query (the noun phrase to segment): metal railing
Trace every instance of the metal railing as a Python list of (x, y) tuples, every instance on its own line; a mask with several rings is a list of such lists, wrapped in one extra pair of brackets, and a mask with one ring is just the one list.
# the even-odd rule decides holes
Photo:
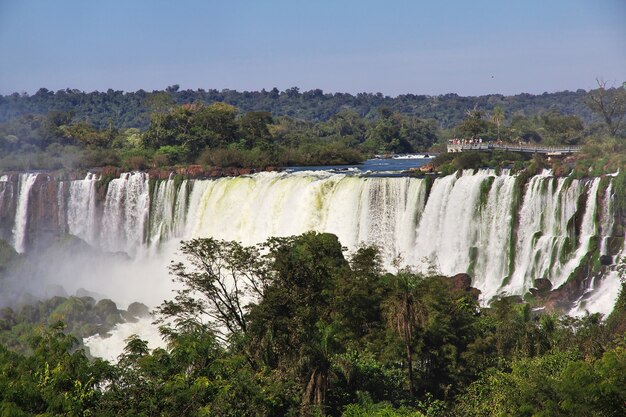
[(538, 145), (522, 144), (500, 143), (489, 142), (487, 143), (461, 144), (447, 144), (447, 152), (480, 151), (501, 150), (508, 151), (530, 153), (535, 153), (551, 155), (557, 155), (570, 154), (580, 152), (581, 148), (580, 146), (548, 146)]

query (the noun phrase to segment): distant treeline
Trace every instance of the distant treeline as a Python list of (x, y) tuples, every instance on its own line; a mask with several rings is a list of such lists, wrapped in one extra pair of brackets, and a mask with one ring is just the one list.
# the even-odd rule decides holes
[(170, 96), (174, 104), (197, 103), (209, 104), (221, 102), (237, 107), (241, 112), (264, 111), (276, 116), (285, 116), (310, 121), (326, 121), (342, 110), (352, 110), (362, 117), (369, 119), (376, 118), (378, 108), (385, 107), (406, 116), (435, 120), (441, 128), (451, 128), (463, 120), (467, 111), (476, 108), (490, 112), (497, 106), (504, 108), (508, 117), (516, 114), (533, 115), (556, 109), (564, 114), (577, 116), (587, 123), (597, 120), (584, 101), (587, 91), (580, 89), (575, 92), (567, 91), (538, 95), (526, 94), (507, 96), (497, 94), (474, 97), (464, 97), (454, 94), (434, 96), (407, 94), (391, 97), (378, 93), (361, 93), (354, 95), (346, 93), (325, 93), (319, 89), (302, 92), (296, 87), (281, 91), (275, 88), (269, 91), (203, 90), (180, 90), (178, 85), (173, 85), (162, 91), (147, 92), (143, 90), (132, 92), (115, 91), (110, 89), (105, 92), (84, 92), (74, 89), (59, 90), (55, 92), (42, 88), (33, 95), (15, 93), (7, 96), (0, 96), (0, 123), (15, 117), (28, 114), (47, 114), (52, 111), (72, 111), (77, 119), (88, 122), (98, 129), (107, 128), (111, 125), (117, 129), (134, 128), (144, 129), (148, 127), (152, 108), (151, 97), (157, 97), (165, 93)]
[[(585, 145), (579, 172), (588, 172), (594, 161), (599, 161), (593, 172), (614, 172), (624, 159), (624, 121), (626, 114), (626, 92), (623, 87), (607, 88), (599, 81), (599, 88), (588, 92), (582, 90), (539, 95), (461, 97), (455, 94), (432, 97), (407, 94), (393, 98), (377, 94), (324, 94), (321, 89), (300, 93), (299, 88), (254, 92), (187, 90), (181, 92), (176, 84), (163, 91), (125, 93), (116, 91), (86, 93), (76, 90), (49, 91), (42, 88), (33, 96), (16, 94), (0, 97), (0, 170), (57, 169), (87, 169), (103, 166), (115, 166), (134, 170), (186, 164), (198, 164), (208, 166), (263, 168), (275, 166), (355, 164), (377, 154), (389, 154), (444, 151), (447, 140), (457, 138), (511, 142), (540, 142), (547, 145)], [(502, 162), (505, 166), (514, 163), (512, 159)], [(606, 161), (607, 155), (621, 155)]]

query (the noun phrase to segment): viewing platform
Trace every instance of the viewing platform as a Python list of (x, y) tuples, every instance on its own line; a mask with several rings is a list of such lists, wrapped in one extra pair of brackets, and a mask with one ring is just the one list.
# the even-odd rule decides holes
[(544, 154), (550, 156), (554, 156), (569, 155), (575, 153), (580, 152), (581, 148), (580, 146), (551, 146), (524, 144), (501, 143), (491, 142), (484, 142), (480, 143), (448, 143), (447, 148), (447, 152), (482, 151), (502, 150), (506, 151), (539, 154)]

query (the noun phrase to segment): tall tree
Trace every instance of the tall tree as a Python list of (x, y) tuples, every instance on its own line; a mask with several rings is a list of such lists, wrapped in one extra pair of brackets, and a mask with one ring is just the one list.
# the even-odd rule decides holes
[(598, 87), (597, 89), (589, 91), (585, 99), (585, 103), (593, 112), (602, 117), (611, 135), (616, 135), (618, 132), (626, 115), (626, 87), (623, 85), (618, 88), (607, 88), (607, 82), (601, 79), (597, 79)]
[(459, 124), (456, 128), (460, 136), (464, 138), (476, 138), (484, 134), (488, 131), (489, 126), (489, 122), (484, 119), (484, 112), (475, 107), (474, 109), (467, 111), (465, 119)]
[(390, 296), (386, 301), (386, 313), (389, 325), (397, 334), (402, 339), (406, 356), (406, 361), (410, 395), (414, 399), (415, 391), (415, 384), (413, 372), (414, 362), (415, 346), (419, 336), (418, 333), (423, 327), (427, 319), (428, 313), (425, 307), (414, 291), (419, 277), (408, 273), (400, 273), (393, 278), (394, 282), (394, 287)]
[(496, 124), (497, 130), (497, 139), (500, 140), (500, 127), (503, 121), (504, 121), (505, 115), (503, 109), (499, 106), (495, 106), (492, 112), (492, 116), (491, 117), (492, 121)]
[[(164, 302), (156, 311), (162, 316), (161, 321), (173, 319), (178, 328), (209, 328), (214, 325), (219, 336), (223, 341), (231, 334), (243, 333), (247, 331), (247, 320), (245, 310), (246, 297), (249, 299), (262, 293), (262, 262), (255, 247), (245, 247), (235, 242), (220, 241), (210, 238), (188, 240), (181, 243), (181, 251), (188, 258), (191, 268), (182, 263), (171, 264), (170, 270), (176, 281), (181, 282), (185, 287), (178, 291), (174, 300)], [(210, 322), (206, 322), (207, 317)]]

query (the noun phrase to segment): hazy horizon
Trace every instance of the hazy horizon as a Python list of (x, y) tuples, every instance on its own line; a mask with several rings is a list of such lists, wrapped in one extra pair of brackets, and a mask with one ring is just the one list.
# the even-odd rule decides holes
[[(587, 91), (589, 90), (584, 88), (565, 90), (551, 91), (547, 91), (536, 93), (521, 92), (512, 94), (489, 93), (474, 95), (464, 95), (452, 92), (436, 94), (420, 94), (407, 92), (393, 95), (388, 95), (378, 91), (360, 91), (356, 92), (338, 91), (328, 91), (320, 88), (324, 94), (350, 94), (354, 96), (361, 94), (370, 94), (375, 95), (379, 93), (386, 97), (395, 98), (405, 95), (409, 95), (433, 97), (455, 94), (460, 97), (464, 97), (468, 98), (495, 95), (501, 95), (505, 97), (510, 97), (525, 94), (535, 95), (550, 94), (556, 94), (566, 92), (575, 92), (581, 89)], [(31, 96), (41, 89), (46, 89), (54, 93), (67, 90), (77, 90), (85, 94), (96, 93), (106, 93), (108, 89), (96, 90), (84, 90), (70, 87), (53, 90), (43, 86), (31, 91), (16, 91), (9, 93), (0, 93), (4, 97), (14, 94), (27, 94)], [(219, 92), (228, 91), (235, 91), (239, 93), (252, 92), (270, 91), (275, 87), (267, 88), (261, 88), (257, 90), (246, 90), (231, 88), (223, 88), (225, 89), (207, 87), (191, 88), (183, 88), (181, 85), (178, 91), (190, 90), (193, 91), (205, 90), (203, 91), (215, 90)], [(157, 89), (152, 89), (148, 90), (144, 89), (127, 90), (113, 89), (115, 91), (121, 91), (125, 94), (130, 93), (135, 93), (142, 90), (148, 93), (165, 91), (169, 87), (177, 83)], [(316, 90), (319, 88), (303, 89), (296, 86), (283, 89), (278, 89), (281, 93), (293, 87), (298, 87), (300, 93)], [(620, 87), (616, 83), (615, 87)]]

